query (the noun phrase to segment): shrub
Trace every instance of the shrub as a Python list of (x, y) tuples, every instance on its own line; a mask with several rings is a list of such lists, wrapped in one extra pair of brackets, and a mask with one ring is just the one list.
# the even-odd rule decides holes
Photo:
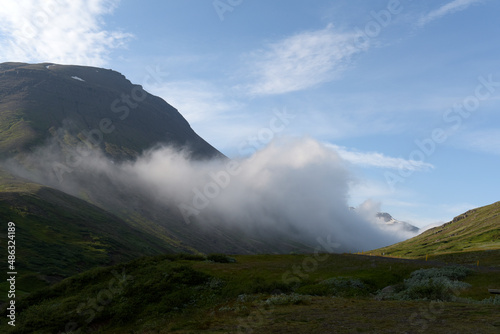
[(264, 279), (259, 277), (253, 279), (247, 288), (248, 292), (254, 294), (258, 293), (271, 294), (279, 294), (293, 291), (293, 285), (289, 284), (279, 281), (273, 281), (269, 282)]
[(289, 305), (308, 304), (310, 301), (310, 297), (308, 296), (307, 296), (294, 293), (288, 295), (284, 294), (274, 295), (263, 302), (267, 305)]
[(214, 290), (218, 290), (222, 289), (225, 285), (227, 283), (223, 280), (219, 278), (214, 277), (212, 278), (211, 278), (209, 282), (206, 283), (209, 288)]
[(237, 262), (235, 258), (230, 257), (224, 254), (210, 254), (207, 256), (207, 260), (210, 261), (220, 263), (233, 263)]
[(254, 295), (240, 294), (239, 296), (238, 294), (237, 301), (239, 303), (243, 303), (254, 302), (257, 298), (258, 300), (258, 296)]
[(458, 280), (467, 276), (471, 271), (470, 269), (458, 266), (448, 266), (450, 267), (422, 269), (417, 270), (411, 273), (410, 278), (404, 280), (404, 283), (397, 286), (392, 296), (388, 296), (380, 291), (378, 293), (379, 297), (400, 300), (425, 300), (448, 301), (456, 300), (455, 292), (468, 288), (470, 284)]
[(496, 305), (500, 305), (500, 295), (496, 295), (496, 296), (484, 299), (478, 302), (481, 304)]
[(167, 273), (166, 275), (169, 284), (184, 284), (190, 286), (201, 285), (208, 281), (212, 277), (207, 274), (196, 270), (189, 266), (183, 265), (172, 269), (172, 273)]
[(470, 287), (470, 285), (464, 282), (457, 281), (453, 281), (445, 277), (438, 277), (432, 278), (418, 280), (412, 279), (405, 281), (406, 290), (401, 291), (398, 295), (398, 299), (409, 300), (432, 300), (449, 301), (454, 300), (455, 295), (454, 292), (460, 290)]
[(363, 296), (368, 294), (368, 289), (366, 285), (360, 280), (355, 278), (335, 277), (323, 281), (318, 284), (311, 285), (307, 285), (297, 289), (297, 292), (305, 294), (315, 295), (320, 296), (335, 296), (344, 297)]
[(469, 274), (473, 271), (468, 268), (461, 266), (446, 266), (448, 267), (436, 268), (420, 269), (415, 271), (411, 273), (411, 279), (419, 280), (440, 277), (445, 277), (451, 280), (461, 280), (465, 278)]

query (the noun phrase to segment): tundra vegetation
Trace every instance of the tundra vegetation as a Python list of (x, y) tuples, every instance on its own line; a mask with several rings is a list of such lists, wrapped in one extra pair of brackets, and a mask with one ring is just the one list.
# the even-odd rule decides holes
[[(281, 255), (252, 255), (226, 256), (222, 254), (200, 255), (177, 254), (145, 257), (108, 267), (96, 268), (71, 277), (51, 286), (40, 289), (18, 300), (18, 319), (16, 327), (1, 329), (9, 333), (56, 333), (60, 332), (131, 333), (198, 333), (245, 332), (271, 333), (278, 328), (286, 328), (291, 332), (302, 332), (307, 329), (316, 333), (331, 333), (333, 329), (340, 333), (363, 332), (370, 333), (375, 329), (387, 333), (404, 331), (434, 333), (458, 330), (462, 333), (497, 333), (499, 328), (498, 309), (500, 299), (489, 294), (488, 290), (500, 281), (500, 268), (496, 266), (451, 265), (440, 262), (420, 261), (349, 254), (323, 254), (328, 257), (313, 270), (301, 273), (300, 280), (284, 282), (282, 274), (311, 256), (307, 254)], [(490, 256), (500, 260), (500, 250), (488, 252)]]

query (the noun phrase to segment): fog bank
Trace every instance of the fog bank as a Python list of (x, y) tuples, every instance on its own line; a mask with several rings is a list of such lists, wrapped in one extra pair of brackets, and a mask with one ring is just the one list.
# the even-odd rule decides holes
[(251, 235), (274, 235), (279, 238), (296, 240), (315, 248), (318, 244), (318, 238), (328, 238), (333, 241), (337, 252), (368, 250), (398, 242), (409, 236), (382, 228), (370, 216), (375, 207), (368, 205), (360, 206), (359, 210), (350, 210), (348, 204), (349, 185), (353, 178), (345, 161), (333, 150), (310, 138), (282, 139), (271, 142), (268, 146), (247, 158), (236, 160), (219, 159), (207, 161), (195, 161), (189, 158), (189, 152), (176, 150), (170, 147), (158, 147), (145, 152), (134, 161), (116, 162), (97, 150), (63, 147), (55, 140), (28, 156), (24, 155), (5, 164), (10, 171), (37, 182), (54, 187), (76, 196), (90, 198), (108, 198), (112, 207), (129, 207), (132, 200), (150, 201), (168, 208), (187, 224), (209, 228), (215, 224), (242, 229)]

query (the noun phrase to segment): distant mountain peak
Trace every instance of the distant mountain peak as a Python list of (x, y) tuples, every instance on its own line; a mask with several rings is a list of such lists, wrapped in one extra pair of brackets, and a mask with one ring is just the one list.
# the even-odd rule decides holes
[(378, 223), (383, 224), (387, 226), (391, 226), (396, 227), (401, 230), (414, 233), (418, 233), (420, 230), (419, 228), (413, 225), (406, 222), (397, 220), (390, 215), (389, 213), (383, 212), (379, 212), (375, 215), (378, 222)]
[[(392, 215), (386, 212), (378, 212), (373, 216), (374, 222), (386, 228), (392, 229), (404, 232), (408, 232), (412, 234), (419, 233), (420, 229), (413, 225), (403, 221), (400, 221), (392, 217)], [(349, 210), (354, 211), (358, 210), (354, 207), (349, 207)]]
[(394, 220), (394, 219), (389, 213), (383, 212), (378, 212), (376, 215), (377, 218), (382, 219), (386, 222), (389, 222)]

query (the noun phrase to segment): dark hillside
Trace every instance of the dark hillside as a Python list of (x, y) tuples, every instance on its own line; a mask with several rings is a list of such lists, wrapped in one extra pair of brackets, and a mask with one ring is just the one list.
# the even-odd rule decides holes
[[(110, 156), (117, 159), (134, 157), (142, 151), (160, 143), (189, 148), (194, 158), (206, 158), (221, 155), (218, 151), (197, 135), (178, 111), (163, 100), (144, 91), (141, 86), (133, 84), (118, 72), (99, 68), (63, 65), (43, 64), (3, 63), (0, 67), (0, 151), (3, 156), (34, 149), (34, 145), (41, 144), (57, 130), (63, 128), (71, 136), (95, 144)], [(66, 142), (71, 143), (71, 138), (65, 138)]]

